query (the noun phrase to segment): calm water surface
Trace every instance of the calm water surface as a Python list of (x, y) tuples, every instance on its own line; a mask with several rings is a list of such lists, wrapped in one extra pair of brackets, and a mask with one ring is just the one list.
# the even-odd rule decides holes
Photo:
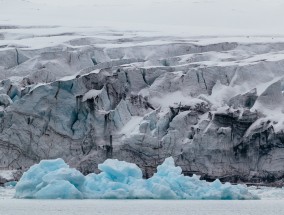
[(6, 199), (0, 199), (0, 214), (3, 215), (129, 215), (199, 215), (284, 215), (284, 200), (269, 200), (247, 201), (196, 201), (174, 200), (95, 200), (28, 200)]

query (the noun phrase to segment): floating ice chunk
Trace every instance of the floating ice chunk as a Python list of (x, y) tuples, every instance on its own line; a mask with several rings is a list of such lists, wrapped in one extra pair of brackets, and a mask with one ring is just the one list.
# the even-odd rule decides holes
[(99, 170), (100, 170), (113, 180), (125, 183), (127, 183), (129, 179), (133, 178), (138, 179), (142, 179), (142, 172), (140, 168), (135, 164), (130, 163), (123, 161), (119, 161), (115, 159), (111, 160), (110, 158), (103, 163), (98, 165)]
[(44, 184), (48, 184), (54, 181), (55, 180), (61, 180), (70, 182), (70, 184), (74, 185), (76, 188), (81, 189), (82, 189), (83, 185), (84, 185), (85, 177), (83, 174), (78, 171), (74, 169), (68, 168), (60, 168), (60, 169), (53, 171), (49, 173), (42, 177), (42, 182), (43, 180)]
[(57, 199), (57, 198), (66, 199), (96, 198), (129, 199), (222, 199), (256, 199), (257, 197), (251, 194), (248, 190), (246, 186), (240, 185), (232, 185), (229, 183), (222, 184), (218, 179), (212, 183), (201, 180), (196, 174), (192, 177), (184, 176), (181, 168), (175, 166), (174, 159), (170, 157), (165, 160), (164, 163), (157, 167), (157, 172), (150, 179), (142, 179), (142, 171), (137, 165), (114, 159), (108, 159), (103, 164), (99, 164), (99, 168), (102, 172), (98, 174), (93, 173), (85, 176), (75, 169), (70, 168), (62, 159), (51, 160), (49, 161), (45, 160), (36, 165), (32, 166), (22, 177), (16, 186), (16, 192), (15, 197), (22, 198)]
[(68, 181), (64, 180), (51, 180), (50, 183), (45, 186), (38, 191), (37, 191), (33, 197), (37, 199), (81, 199), (83, 198), (83, 194), (72, 184)]
[(98, 167), (102, 172), (99, 174), (90, 174), (86, 176), (85, 191), (87, 193), (86, 198), (114, 198), (118, 199), (131, 198), (137, 198), (141, 197), (141, 192), (145, 194), (145, 189), (139, 193), (138, 186), (135, 184), (146, 182), (142, 178), (142, 172), (140, 168), (136, 164), (128, 163), (124, 161), (119, 161), (115, 159), (107, 159), (103, 164), (99, 164)]
[(181, 175), (182, 171), (181, 167), (176, 167), (175, 164), (174, 159), (171, 157), (167, 158), (166, 158), (164, 162), (160, 165), (157, 168), (157, 174), (156, 172), (155, 176), (166, 177), (171, 177), (179, 175)]
[(16, 186), (16, 190), (15, 197), (20, 198), (77, 198), (83, 194), (78, 195), (74, 190), (78, 188), (81, 189), (84, 182), (85, 177), (78, 171), (69, 167), (62, 159), (56, 159), (54, 160), (43, 160), (38, 164), (34, 165), (26, 172), (25, 172)]
[(9, 188), (14, 188), (16, 186), (17, 182), (18, 181), (12, 181), (4, 183), (4, 187)]
[(252, 193), (261, 197), (261, 199), (270, 200), (283, 200), (284, 198), (284, 187), (281, 188), (277, 187), (269, 187), (255, 186), (251, 186), (250, 188), (249, 186), (249, 191)]

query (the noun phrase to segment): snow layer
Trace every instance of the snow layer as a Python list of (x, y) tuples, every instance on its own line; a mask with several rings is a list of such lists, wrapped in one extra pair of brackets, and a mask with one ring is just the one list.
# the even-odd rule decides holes
[(99, 168), (102, 172), (98, 174), (93, 173), (85, 176), (75, 169), (69, 167), (62, 159), (50, 160), (44, 160), (33, 166), (25, 173), (17, 184), (15, 198), (22, 198), (51, 199), (80, 199), (84, 198), (121, 199), (229, 199), (257, 199), (257, 197), (248, 192), (247, 187), (242, 185), (232, 185), (229, 183), (222, 184), (219, 180), (215, 180), (212, 184), (201, 180), (195, 174), (193, 177), (183, 176), (181, 168), (175, 166), (173, 158), (169, 157), (161, 165), (157, 167), (157, 173), (152, 177), (148, 179), (143, 179), (141, 170), (136, 164), (128, 163), (124, 161), (119, 161), (115, 159), (108, 159), (103, 164), (99, 164)]

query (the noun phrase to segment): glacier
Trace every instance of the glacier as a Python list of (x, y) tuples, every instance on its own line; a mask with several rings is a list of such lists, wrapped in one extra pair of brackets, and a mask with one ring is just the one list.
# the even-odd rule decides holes
[[(17, 181), (30, 166), (44, 159), (62, 158), (71, 167), (77, 169), (85, 175), (98, 171), (98, 164), (109, 158), (118, 159), (137, 164), (141, 168), (143, 177), (148, 178), (154, 174), (158, 165), (167, 157), (173, 156), (177, 165), (181, 167), (185, 175), (199, 174), (203, 180), (213, 181), (218, 178), (221, 182), (243, 183), (278, 186), (284, 185), (284, 99), (284, 42), (282, 22), (284, 1), (262, 1), (257, 3), (240, 0), (233, 5), (225, 0), (214, 0), (214, 11), (208, 6), (208, 0), (186, 1), (169, 0), (154, 4), (152, 0), (139, 1), (139, 7), (132, 3), (127, 6), (133, 15), (126, 13), (123, 1), (107, 0), (111, 4), (115, 3), (117, 7), (109, 7), (104, 0), (94, 7), (89, 4), (81, 7), (70, 7), (62, 9), (41, 3), (37, 0), (0, 0), (0, 185), (10, 181)], [(113, 22), (107, 25), (97, 22), (114, 18), (103, 15), (112, 8), (111, 14), (118, 14), (116, 21), (138, 21), (134, 28)], [(232, 23), (226, 19), (213, 19), (214, 15), (226, 14), (235, 15)], [(268, 22), (262, 11), (268, 8), (274, 13), (273, 20)], [(147, 20), (141, 20), (144, 16), (137, 16), (142, 9), (148, 12)], [(244, 28), (232, 28), (235, 24), (248, 25)], [(73, 14), (85, 14), (80, 19)], [(173, 14), (162, 18), (160, 14)], [(162, 27), (161, 22), (170, 24)], [(248, 19), (253, 14), (256, 19)], [(144, 23), (146, 28), (142, 27), (140, 21)], [(232, 6), (236, 9), (232, 14)]]
[(25, 172), (16, 186), (15, 198), (21, 198), (44, 199), (212, 199), (235, 200), (257, 199), (258, 197), (250, 193), (245, 185), (232, 185), (229, 183), (222, 184), (218, 179), (211, 183), (202, 180), (196, 175), (191, 177), (183, 175), (181, 167), (175, 166), (173, 157), (168, 157), (162, 164), (157, 167), (157, 171), (151, 178), (143, 179), (141, 169), (135, 164), (115, 159), (109, 159), (97, 166), (102, 172), (98, 174), (92, 173), (85, 176), (77, 170), (68, 166), (63, 159), (43, 160), (38, 164), (33, 165), (27, 172)]
[[(259, 38), (256, 44), (256, 38), (237, 38), (227, 43), (228, 38), (204, 38), (193, 40), (188, 38), (158, 37), (139, 37), (126, 33), (120, 36), (113, 35), (113, 39), (101, 39), (93, 37), (84, 38), (78, 34), (77, 40), (67, 36), (65, 43), (56, 44), (57, 37), (48, 37), (56, 45), (43, 47), (29, 46), (30, 37), (26, 40), (13, 39), (0, 41), (2, 47), (0, 51), (0, 168), (14, 171), (10, 178), (0, 176), (0, 184), (16, 180), (32, 165), (44, 159), (62, 158), (72, 167), (76, 168), (85, 175), (98, 170), (98, 164), (109, 158), (113, 158), (137, 164), (141, 169), (144, 177), (151, 177), (160, 163), (171, 155), (186, 175), (196, 174), (207, 180), (219, 179), (224, 182), (245, 183), (283, 184), (284, 168), (282, 162), (284, 158), (283, 141), (284, 118), (282, 93), (284, 84), (284, 42), (275, 42), (266, 38)], [(63, 31), (63, 28), (52, 28), (47, 31)], [(19, 42), (25, 43), (30, 48), (21, 48)], [(16, 47), (8, 47), (12, 40)], [(32, 28), (27, 30), (36, 33), (37, 29)], [(4, 36), (10, 38), (9, 33)]]

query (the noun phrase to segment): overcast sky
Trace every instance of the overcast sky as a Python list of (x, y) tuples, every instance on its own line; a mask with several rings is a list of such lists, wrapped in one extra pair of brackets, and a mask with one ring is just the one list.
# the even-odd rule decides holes
[[(198, 2), (216, 3), (220, 2), (224, 2), (224, 0), (27, 0), (27, 1), (39, 3), (43, 3), (53, 5), (62, 5), (66, 6), (75, 5), (110, 5), (110, 4), (114, 5), (129, 4), (133, 5), (134, 4), (155, 4), (160, 3), (164, 4), (173, 3), (186, 3), (190, 4), (193, 2), (198, 4)], [(283, 0), (225, 0), (225, 2), (235, 3), (242, 2), (243, 2), (243, 7), (247, 7), (248, 5), (255, 4), (261, 4), (265, 3), (266, 4), (268, 3), (272, 5), (275, 4), (283, 3)]]
[(243, 34), (252, 30), (254, 32), (269, 33), (273, 32), (280, 33), (284, 32), (283, 22), (284, 18), (284, 0), (0, 0), (0, 23), (21, 24), (26, 24), (77, 25), (86, 25), (91, 26), (102, 25), (112, 27), (127, 25), (136, 26), (134, 28), (151, 27), (155, 29), (160, 26), (181, 26), (181, 29), (192, 31), (197, 28), (204, 28), (208, 34), (215, 34), (221, 32), (237, 32)]

